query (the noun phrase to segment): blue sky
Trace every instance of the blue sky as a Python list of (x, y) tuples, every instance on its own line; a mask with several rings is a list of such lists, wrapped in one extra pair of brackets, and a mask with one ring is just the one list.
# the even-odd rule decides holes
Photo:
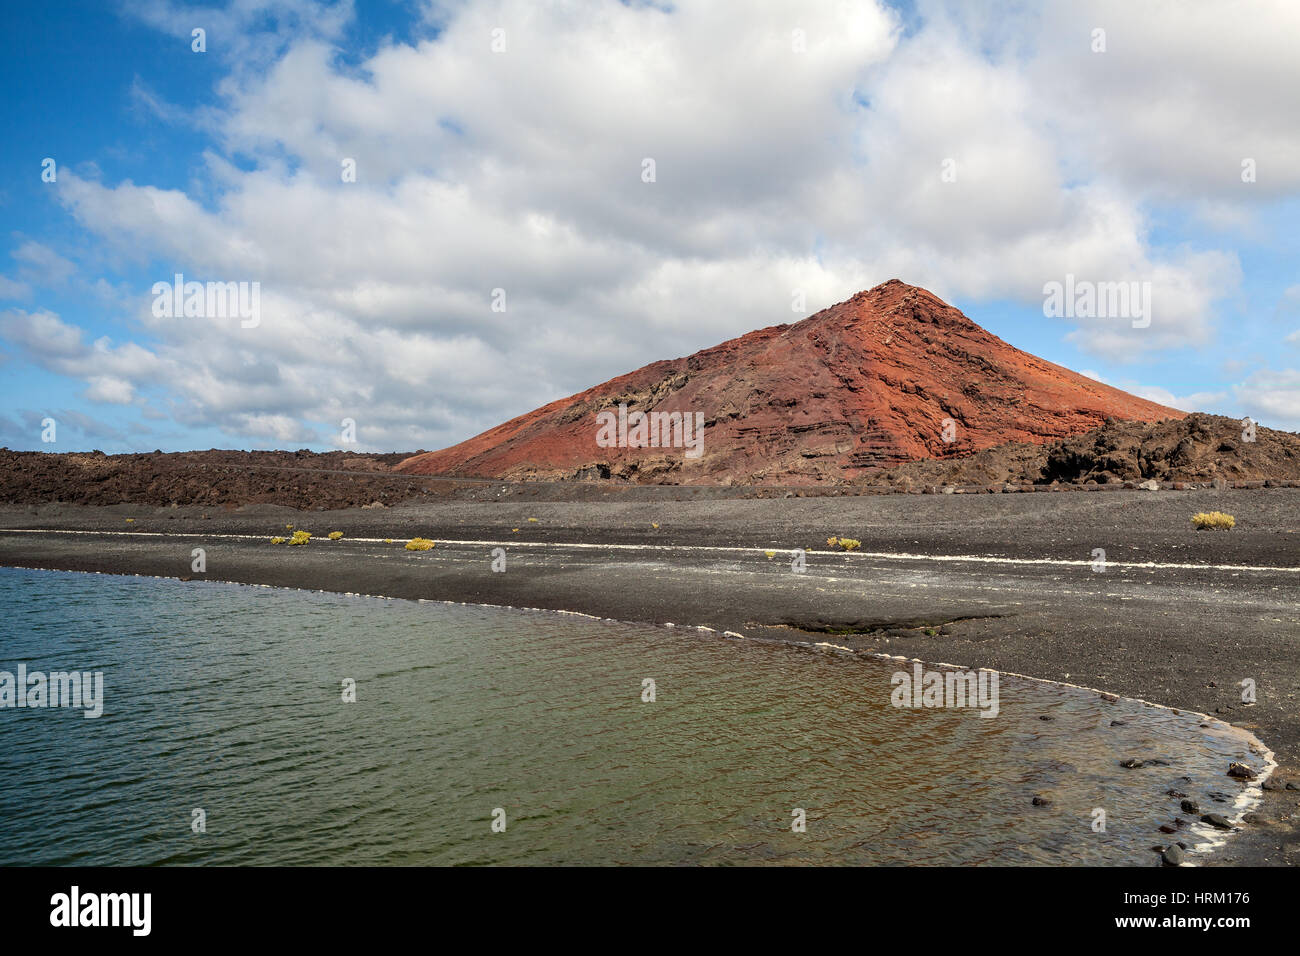
[[(810, 313), (893, 276), (932, 289), (1010, 344), (1156, 400), (1300, 430), (1300, 75), (1285, 39), (1300, 28), (1297, 5), (1259, 1), (1248, 18), (1211, 3), (1182, 18), (1161, 4), (1083, 3), (1026, 12), (1023, 4), (863, 3), (812, 10), (796, 3), (563, 4), (253, 1), (211, 5), (145, 0), (119, 4), (54, 2), (27, 7), (0, 31), (0, 215), (0, 444), (19, 449), (137, 451), (216, 447), (437, 448), (652, 360), (682, 355), (761, 326), (791, 321), (791, 290), (804, 291)], [(1121, 316), (1045, 317), (1041, 287), (1069, 273), (1095, 281), (1151, 281), (1152, 328), (1135, 330)], [(259, 283), (259, 323), (152, 315), (152, 286), (180, 272), (192, 280)], [(357, 422), (358, 445), (339, 444), (343, 418)], [(44, 418), (58, 422), (58, 442), (41, 442)], [(191, 50), (192, 28), (206, 29), (206, 52)], [(657, 180), (641, 179), (643, 158), (656, 158)], [(57, 181), (41, 181), (44, 158), (56, 160)], [(1256, 163), (1257, 181), (1242, 182), (1242, 159)], [(506, 312), (491, 309), (494, 288), (505, 289)], [(356, 161), (356, 182), (339, 177), (345, 161)], [(956, 181), (938, 175), (951, 158)]]

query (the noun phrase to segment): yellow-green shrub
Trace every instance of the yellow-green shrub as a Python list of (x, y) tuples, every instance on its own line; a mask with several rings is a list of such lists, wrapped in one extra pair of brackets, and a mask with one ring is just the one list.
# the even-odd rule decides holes
[(434, 540), (418, 537), (414, 537), (405, 544), (405, 549), (411, 551), (427, 551), (432, 549), (435, 545)]
[(1214, 512), (1201, 512), (1192, 516), (1192, 521), (1198, 530), (1209, 528), (1218, 528), (1231, 529), (1236, 525), (1233, 516), (1215, 510)]
[(328, 533), (328, 538), (331, 540), (337, 540), (343, 538), (343, 533), (340, 531), (333, 531)]
[(292, 546), (304, 545), (308, 544), (311, 538), (311, 533), (303, 530), (295, 530), (292, 537), (287, 543)]
[(273, 536), (270, 540), (272, 544), (283, 544), (287, 540), (283, 537), (277, 536)]
[(858, 548), (861, 544), (860, 540), (833, 536), (827, 539), (827, 545), (833, 548), (839, 547), (846, 551), (852, 551)]

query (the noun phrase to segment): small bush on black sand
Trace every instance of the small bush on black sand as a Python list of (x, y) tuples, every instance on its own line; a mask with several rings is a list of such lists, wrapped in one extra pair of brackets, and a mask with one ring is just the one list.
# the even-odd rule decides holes
[(1198, 530), (1219, 528), (1230, 529), (1236, 525), (1233, 516), (1215, 510), (1214, 512), (1201, 512), (1192, 516), (1192, 521)]

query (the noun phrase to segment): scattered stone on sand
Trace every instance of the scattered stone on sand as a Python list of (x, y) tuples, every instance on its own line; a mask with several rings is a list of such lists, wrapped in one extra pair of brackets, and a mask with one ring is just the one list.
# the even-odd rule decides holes
[(1233, 825), (1222, 815), (1215, 813), (1207, 813), (1201, 817), (1202, 822), (1206, 823), (1218, 829), (1227, 830), (1233, 829)]
[(1261, 788), (1266, 791), (1274, 792), (1284, 790), (1287, 782), (1274, 776), (1272, 776), (1264, 781)]
[(1253, 825), (1261, 825), (1271, 822), (1267, 816), (1262, 813), (1257, 811), (1248, 813), (1243, 816), (1243, 822)]

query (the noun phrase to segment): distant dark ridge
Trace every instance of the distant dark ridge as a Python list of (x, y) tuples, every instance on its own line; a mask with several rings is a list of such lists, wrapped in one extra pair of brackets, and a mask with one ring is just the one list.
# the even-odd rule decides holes
[(1300, 480), (1300, 435), (1256, 426), (1253, 442), (1242, 435), (1247, 430), (1242, 420), (1195, 412), (1180, 420), (1167, 420), (1153, 423), (1110, 420), (1097, 429), (1047, 445), (1008, 443), (960, 459), (913, 462), (890, 470), (877, 479), (889, 484), (929, 484), (978, 485), (992, 482), (1046, 484), (1050, 482), (1112, 484), (1153, 480), (1168, 483), (1192, 483), (1270, 481), (1283, 482)]
[(1197, 413), (1183, 419), (1150, 423), (1110, 421), (1098, 429), (1050, 444), (1008, 443), (959, 458), (916, 461), (890, 469), (876, 469), (857, 479), (814, 486), (721, 487), (646, 485), (615, 479), (510, 482), (445, 476), (400, 474), (391, 470), (406, 454), (212, 451), (128, 454), (16, 452), (0, 448), (0, 503), (26, 505), (48, 504), (233, 507), (270, 504), (305, 510), (328, 510), (449, 497), (485, 500), (520, 495), (542, 500), (602, 500), (624, 496), (657, 500), (752, 497), (812, 496), (899, 491), (940, 491), (945, 487), (973, 491), (1040, 488), (1124, 487), (1155, 479), (1166, 487), (1227, 482), (1235, 486), (1276, 485), (1300, 486), (1300, 435), (1259, 427), (1252, 442), (1244, 440), (1241, 420)]

